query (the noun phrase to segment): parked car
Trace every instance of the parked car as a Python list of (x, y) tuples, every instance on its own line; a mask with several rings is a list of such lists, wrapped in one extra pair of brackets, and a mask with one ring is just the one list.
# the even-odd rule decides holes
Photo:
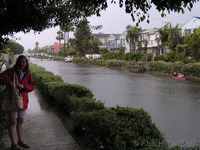
[(69, 57), (65, 57), (64, 61), (67, 62), (72, 62), (73, 61), (73, 57), (67, 56)]

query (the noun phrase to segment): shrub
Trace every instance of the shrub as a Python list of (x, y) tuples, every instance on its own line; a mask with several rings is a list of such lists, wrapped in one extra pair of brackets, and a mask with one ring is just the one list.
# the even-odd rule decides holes
[(152, 61), (148, 63), (148, 71), (158, 72), (169, 73), (172, 71), (171, 67), (171, 63), (163, 62), (165, 61)]
[(182, 72), (182, 68), (184, 64), (183, 62), (173, 62), (175, 63), (171, 63), (171, 72)]
[(166, 56), (162, 55), (158, 55), (154, 57), (154, 61), (166, 61), (167, 60)]
[(176, 54), (174, 51), (171, 51), (165, 55), (168, 55), (166, 57), (166, 61), (169, 62), (173, 62)]
[(148, 53), (146, 54), (145, 52), (141, 58), (141, 61), (152, 61), (153, 55), (152, 53)]
[(153, 123), (152, 124), (151, 118), (145, 111), (141, 109), (127, 108), (117, 106), (116, 108), (112, 108), (108, 109), (107, 108), (99, 110), (100, 111), (82, 112), (74, 115), (74, 119), (75, 123), (76, 131), (83, 134), (87, 137), (88, 143), (92, 144), (95, 149), (118, 150), (140, 149), (145, 147), (144, 143), (157, 143), (165, 140), (164, 139), (163, 136)]
[(68, 102), (69, 107), (68, 109), (69, 113), (74, 112), (83, 112), (98, 111), (105, 108), (104, 103), (100, 102), (102, 101), (97, 101), (91, 98), (87, 97), (79, 97), (81, 98), (74, 96), (69, 96), (69, 104)]
[(186, 74), (190, 74), (194, 76), (200, 77), (200, 62), (196, 63), (192, 63), (186, 64), (182, 67), (181, 71)]
[(100, 50), (100, 54), (107, 53), (109, 53), (109, 50), (107, 48), (103, 48), (101, 49)]
[(175, 55), (174, 60), (175, 61), (184, 61), (186, 59), (186, 55), (183, 53), (179, 53)]

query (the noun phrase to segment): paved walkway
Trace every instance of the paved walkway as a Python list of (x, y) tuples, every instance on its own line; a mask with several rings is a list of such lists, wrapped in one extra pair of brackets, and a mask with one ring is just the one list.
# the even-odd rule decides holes
[[(34, 90), (36, 91), (30, 93), (29, 96), (29, 107), (27, 111), (27, 116), (25, 120), (24, 133), (24, 139), (25, 143), (27, 143), (32, 147), (28, 150), (80, 150), (80, 148), (76, 142), (69, 133), (64, 127), (61, 122), (55, 114), (44, 101), (44, 100), (38, 90)], [(4, 140), (5, 145), (6, 149), (4, 150), (9, 150), (10, 145), (10, 141), (7, 135)]]

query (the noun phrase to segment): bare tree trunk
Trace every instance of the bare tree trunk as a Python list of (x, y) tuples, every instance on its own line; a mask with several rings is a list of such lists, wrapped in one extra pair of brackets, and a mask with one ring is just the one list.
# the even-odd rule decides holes
[(59, 40), (59, 53), (61, 50), (61, 40)]

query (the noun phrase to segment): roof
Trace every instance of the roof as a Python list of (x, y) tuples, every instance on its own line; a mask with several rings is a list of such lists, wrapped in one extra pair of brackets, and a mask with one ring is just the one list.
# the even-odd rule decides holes
[(145, 29), (140, 33), (145, 34), (152, 34), (159, 31), (159, 28), (153, 28), (151, 29)]
[(93, 34), (94, 37), (98, 39), (103, 38), (107, 39), (108, 38), (110, 34), (107, 34), (99, 33), (97, 34)]
[(200, 19), (200, 17), (198, 17), (194, 16), (194, 18)]
[(111, 34), (117, 38), (122, 34)]
[(200, 19), (200, 17), (193, 16), (191, 19), (186, 22), (183, 26), (187, 24), (188, 22), (194, 18), (199, 19)]

